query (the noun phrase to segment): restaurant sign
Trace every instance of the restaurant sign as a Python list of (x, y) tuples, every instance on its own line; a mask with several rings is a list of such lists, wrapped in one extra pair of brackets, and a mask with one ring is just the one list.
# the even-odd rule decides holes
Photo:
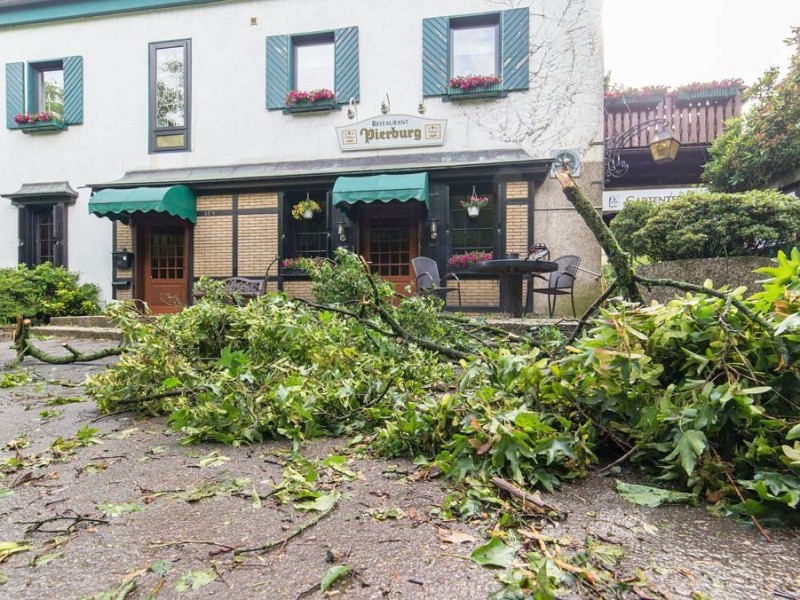
[(687, 187), (682, 187), (678, 188), (657, 188), (635, 189), (603, 191), (603, 212), (617, 212), (621, 210), (626, 202), (632, 200), (647, 200), (658, 204), (676, 199), (680, 194), (691, 191), (698, 192), (706, 191), (706, 188), (698, 187), (691, 188)]
[(443, 145), (446, 130), (447, 120), (441, 119), (432, 119), (400, 114), (389, 114), (378, 116), (336, 128), (337, 136), (341, 152), (433, 146)]

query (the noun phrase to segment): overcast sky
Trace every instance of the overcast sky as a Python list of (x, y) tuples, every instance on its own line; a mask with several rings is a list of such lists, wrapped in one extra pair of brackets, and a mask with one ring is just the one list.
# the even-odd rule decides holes
[(673, 0), (658, 2), (654, 0), (604, 0), (603, 16), (605, 71), (611, 71), (611, 83), (633, 87), (661, 84), (675, 86), (696, 81), (708, 81), (739, 77), (751, 85), (769, 66), (779, 66), (784, 74), (789, 62), (790, 50), (782, 41), (790, 35), (792, 25), (800, 27), (800, 0)]

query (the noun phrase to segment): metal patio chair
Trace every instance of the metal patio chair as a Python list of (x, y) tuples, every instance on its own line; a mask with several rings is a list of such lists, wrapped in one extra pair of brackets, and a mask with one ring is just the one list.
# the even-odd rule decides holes
[(573, 288), (581, 258), (574, 255), (565, 255), (554, 260), (558, 265), (558, 269), (550, 273), (547, 287), (539, 288), (534, 288), (534, 277), (529, 277), (528, 282), (526, 305), (526, 313), (533, 311), (533, 293), (548, 295), (548, 303), (549, 317), (553, 317), (557, 295), (569, 295), (572, 305), (573, 317), (576, 317)]
[[(418, 257), (411, 260), (415, 275), (415, 281), (417, 293), (423, 295), (434, 295), (446, 302), (448, 292), (457, 292), (459, 309), (462, 305), (461, 298), (460, 280), (455, 274), (450, 273), (440, 278), (437, 262), (432, 259), (425, 257)], [(447, 280), (451, 280), (456, 282), (456, 287), (447, 287)]]

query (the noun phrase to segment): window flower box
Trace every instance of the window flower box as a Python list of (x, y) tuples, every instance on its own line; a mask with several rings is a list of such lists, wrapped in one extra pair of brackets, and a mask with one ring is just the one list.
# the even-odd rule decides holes
[(716, 81), (701, 83), (696, 82), (676, 88), (676, 101), (681, 102), (687, 102), (697, 100), (708, 100), (734, 98), (743, 87), (743, 82), (739, 79), (727, 79), (729, 80)]
[(334, 91), (322, 88), (321, 89), (309, 91), (297, 90), (293, 90), (288, 93), (285, 100), (285, 107), (284, 112), (291, 113), (300, 113), (326, 111), (332, 111), (338, 107)]
[(605, 102), (607, 106), (617, 106), (621, 107), (628, 106), (632, 107), (653, 106), (660, 104), (665, 100), (665, 94), (648, 94), (646, 95), (626, 95), (611, 97), (606, 97)]
[(461, 254), (455, 254), (450, 257), (447, 263), (451, 270), (468, 269), (480, 262), (491, 260), (493, 260), (493, 253), (489, 252), (475, 251), (472, 251)]
[(449, 99), (454, 100), (497, 97), (503, 96), (503, 90), (500, 78), (493, 75), (485, 76), (477, 75), (456, 76), (449, 80), (447, 88), (447, 95)]
[(25, 133), (31, 133), (61, 131), (67, 127), (59, 117), (52, 113), (44, 111), (37, 113), (20, 113), (15, 116), (14, 120), (18, 128)]

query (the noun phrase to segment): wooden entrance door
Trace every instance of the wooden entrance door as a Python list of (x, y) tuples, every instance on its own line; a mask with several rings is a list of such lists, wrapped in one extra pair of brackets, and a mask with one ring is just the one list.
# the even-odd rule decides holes
[(407, 296), (406, 286), (414, 280), (414, 276), (411, 261), (418, 256), (419, 236), (420, 206), (418, 202), (392, 202), (387, 204), (377, 204), (364, 207), (359, 217), (361, 233), (361, 253), (372, 266), (373, 272), (379, 275), (382, 279), (393, 283), (397, 292)]
[(144, 249), (139, 264), (139, 275), (143, 292), (142, 297), (154, 314), (172, 313), (177, 312), (188, 304), (188, 224), (178, 219), (169, 220), (147, 221), (139, 225), (141, 245), (139, 247)]

